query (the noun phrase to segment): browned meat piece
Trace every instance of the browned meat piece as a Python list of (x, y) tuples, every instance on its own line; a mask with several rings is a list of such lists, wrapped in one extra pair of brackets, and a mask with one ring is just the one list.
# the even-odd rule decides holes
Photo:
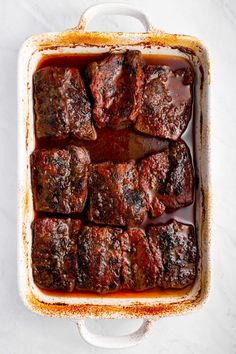
[(89, 220), (100, 224), (117, 225), (128, 225), (132, 226), (141, 224), (145, 217), (146, 213), (146, 205), (145, 194), (139, 188), (139, 176), (134, 161), (127, 163), (114, 164), (109, 162), (91, 165), (89, 180), (89, 198), (90, 203), (89, 212)]
[(33, 189), (34, 203), (36, 211), (41, 211), (53, 213), (62, 213), (67, 214), (82, 211), (87, 197), (87, 188), (88, 168), (90, 161), (89, 155), (86, 149), (81, 147), (70, 146), (65, 149), (42, 149), (34, 151), (31, 157), (32, 185)]
[(196, 236), (192, 225), (185, 225), (172, 219), (168, 224), (161, 224), (149, 227), (147, 234), (150, 248), (153, 254), (156, 264), (161, 261), (162, 263), (163, 272), (159, 279), (159, 285), (164, 288), (182, 288), (193, 283), (196, 277), (197, 272), (198, 252)]
[(145, 78), (144, 91), (141, 110), (136, 121), (135, 128), (140, 131), (151, 135), (176, 140), (180, 137), (187, 126), (191, 115), (192, 99), (192, 89), (193, 75), (190, 69), (177, 70), (174, 74), (168, 66), (159, 66), (149, 65), (145, 67)]
[(77, 287), (79, 289), (88, 290), (100, 293), (104, 293), (116, 291), (120, 288), (121, 253), (119, 237), (123, 231), (118, 228), (91, 226), (84, 226), (81, 233), (78, 238), (78, 264)]
[(194, 190), (193, 169), (191, 157), (190, 152), (186, 144), (182, 141), (178, 141), (178, 142), (170, 144), (169, 153), (169, 164), (170, 162), (169, 172), (166, 180), (165, 185), (161, 186), (159, 193), (159, 200), (169, 209), (176, 209), (190, 204), (193, 202)]
[(142, 57), (140, 51), (126, 51), (125, 53), (111, 54), (99, 63), (94, 62), (88, 66), (88, 75), (90, 79), (90, 87), (94, 102), (93, 116), (98, 127), (108, 126), (119, 129), (129, 126), (131, 122), (135, 120), (140, 108), (144, 78)]
[(52, 67), (46, 67), (37, 71), (34, 75), (34, 108), (36, 119), (36, 134), (38, 138), (47, 137), (63, 138), (67, 137), (69, 133), (73, 133), (77, 138), (92, 140), (96, 139), (96, 133), (92, 123), (91, 112), (91, 107), (87, 95), (84, 84), (78, 69), (74, 68)]
[(165, 206), (159, 199), (159, 191), (161, 186), (165, 184), (169, 169), (169, 161), (168, 154), (169, 150), (168, 149), (163, 152), (157, 153), (141, 160), (139, 167), (140, 182), (140, 186), (143, 191), (146, 192), (151, 212), (153, 217), (156, 217), (162, 214), (165, 210)]
[(182, 140), (176, 142), (172, 142), (169, 147), (169, 148), (160, 153), (155, 154), (143, 159), (140, 163), (139, 168), (140, 182), (140, 186), (143, 191), (145, 191), (148, 199), (152, 215), (154, 217), (161, 215), (165, 210), (172, 210), (189, 205), (193, 202), (193, 169), (190, 152), (188, 148)]
[(159, 275), (162, 271), (162, 264), (155, 261), (148, 244), (148, 240), (143, 230), (138, 228), (132, 228), (134, 229), (129, 229), (121, 235), (122, 257), (122, 266), (121, 271), (122, 287), (125, 289), (130, 289), (139, 291), (151, 288), (156, 286), (158, 282)]
[(78, 240), (78, 267), (77, 288), (96, 292), (100, 293), (104, 293), (116, 291), (120, 289), (129, 289), (139, 291), (154, 287), (156, 284), (162, 271), (162, 263), (154, 263), (154, 258), (151, 252), (148, 244), (148, 240), (143, 230), (137, 228), (129, 229), (124, 232), (122, 229), (118, 228), (91, 226), (84, 226)]
[(77, 269), (77, 237), (80, 229), (81, 223), (79, 220), (47, 218), (41, 218), (35, 220), (33, 223), (32, 267), (33, 271), (33, 277), (36, 285), (42, 288), (52, 290), (57, 290), (72, 291), (75, 285)]

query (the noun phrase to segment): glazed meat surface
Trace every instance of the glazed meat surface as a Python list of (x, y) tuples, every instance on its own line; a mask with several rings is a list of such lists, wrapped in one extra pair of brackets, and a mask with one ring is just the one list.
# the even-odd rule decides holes
[(92, 226), (84, 226), (78, 238), (78, 260), (77, 289), (90, 291), (100, 293), (107, 293), (123, 289), (130, 290), (141, 291), (159, 286), (163, 288), (182, 288), (193, 283), (196, 277), (198, 256), (197, 242), (193, 226), (172, 220), (166, 224), (153, 225), (148, 227), (147, 236), (142, 229), (136, 228), (129, 228), (125, 231), (120, 228)]
[(170, 162), (169, 172), (167, 177), (166, 182), (160, 189), (159, 194), (159, 199), (167, 208), (171, 210), (186, 206), (193, 202), (194, 190), (193, 166), (191, 157), (190, 152), (186, 144), (182, 141), (178, 141), (170, 144), (169, 151), (169, 164)]
[(150, 226), (147, 233), (150, 248), (153, 254), (156, 263), (158, 262), (162, 263), (163, 272), (159, 279), (159, 285), (164, 288), (182, 288), (193, 283), (195, 279), (197, 271), (198, 253), (196, 236), (192, 225), (185, 225), (172, 219), (169, 223)]
[(179, 141), (170, 143), (169, 148), (159, 153), (150, 156), (141, 160), (139, 165), (140, 185), (142, 189), (146, 194), (152, 215), (154, 217), (161, 215), (166, 210), (172, 210), (189, 205), (193, 202), (193, 168), (189, 149), (183, 141), (179, 140)]
[(187, 126), (191, 116), (192, 98), (192, 91), (193, 75), (190, 69), (181, 69), (174, 72), (167, 66), (161, 66), (149, 65), (145, 67), (145, 79), (144, 90), (141, 109), (136, 121), (135, 128), (140, 131), (155, 136), (176, 140), (180, 137)]
[(49, 218), (39, 218), (34, 221), (33, 228), (32, 262), (33, 276), (36, 285), (44, 289), (71, 291), (75, 288), (79, 290), (85, 290), (100, 293), (107, 293), (117, 291), (122, 289), (140, 291), (158, 286), (165, 288), (182, 288), (193, 283), (197, 272), (198, 255), (197, 242), (193, 226), (183, 224), (174, 220), (166, 224), (152, 225), (148, 227), (147, 234), (140, 228), (130, 228), (125, 231), (120, 228), (99, 226), (82, 226), (79, 220)]
[(143, 230), (138, 228), (132, 228), (124, 232), (121, 238), (122, 256), (122, 268), (121, 272), (122, 282), (122, 287), (125, 289), (130, 289), (140, 291), (147, 289), (152, 288), (156, 286), (159, 278), (159, 273), (161, 272), (161, 268), (162, 264), (155, 261), (149, 247), (148, 240)]
[(109, 126), (118, 129), (124, 128), (128, 126), (135, 120), (140, 108), (144, 78), (142, 57), (140, 51), (129, 51), (129, 50), (124, 53), (111, 54), (99, 63), (95, 62), (89, 65), (87, 73), (90, 79), (90, 87), (94, 102), (93, 116), (98, 127)]
[(87, 185), (88, 171), (90, 160), (89, 155), (86, 149), (81, 147), (70, 146), (65, 149), (43, 149), (35, 150), (31, 156), (32, 187), (33, 190), (34, 204), (36, 211), (41, 211), (53, 213), (60, 213), (67, 214), (76, 212), (80, 212), (83, 210), (87, 196)]
[(99, 293), (106, 293), (116, 291), (122, 289), (129, 289), (139, 291), (154, 287), (158, 276), (158, 265), (154, 264), (154, 259), (148, 245), (148, 240), (143, 230), (136, 228), (128, 229), (126, 232), (119, 228), (91, 226), (84, 226), (78, 239), (78, 267), (77, 288), (91, 291)]
[(139, 188), (139, 176), (134, 161), (126, 163), (114, 164), (110, 162), (91, 165), (90, 169), (89, 184), (89, 220), (99, 224), (116, 225), (127, 225), (132, 226), (141, 224), (146, 214), (146, 205), (145, 194)]
[(33, 235), (32, 258), (33, 277), (36, 285), (42, 288), (52, 290), (58, 290), (71, 291), (74, 289), (77, 271), (77, 237), (80, 229), (81, 223), (79, 220), (47, 218), (41, 219), (42, 218), (34, 220), (33, 225)]
[(36, 134), (38, 138), (48, 137), (63, 138), (67, 137), (69, 133), (73, 133), (77, 137), (81, 139), (92, 140), (96, 139), (96, 133), (92, 121), (91, 108), (85, 88), (83, 80), (78, 69), (74, 68), (52, 67), (46, 67), (37, 71), (34, 75), (33, 81), (34, 83), (34, 108), (36, 119)]
[(121, 253), (121, 248), (119, 238), (122, 232), (122, 230), (118, 228), (91, 226), (84, 226), (78, 238), (78, 266), (77, 285), (78, 289), (90, 290), (99, 293), (104, 293), (116, 291), (120, 289)]
[[(194, 151), (194, 141), (192, 151), (181, 138), (191, 118), (194, 93), (194, 72), (190, 64), (179, 58), (150, 58), (135, 49), (101, 54), (98, 60), (88, 56), (55, 59), (50, 57), (33, 75), (33, 91), (36, 147), (30, 158), (31, 181), (35, 218), (32, 224), (31, 264), (33, 280), (39, 288), (55, 291), (68, 292), (74, 291), (104, 294), (120, 291), (143, 291), (159, 287), (165, 289), (181, 289), (193, 284), (197, 276), (199, 255), (197, 236), (191, 207), (177, 213), (177, 209), (186, 207), (194, 202), (195, 175), (191, 156)], [(177, 221), (180, 214), (185, 219), (188, 224)], [(165, 225), (162, 220), (169, 220)], [(167, 297), (169, 292), (162, 292)]]

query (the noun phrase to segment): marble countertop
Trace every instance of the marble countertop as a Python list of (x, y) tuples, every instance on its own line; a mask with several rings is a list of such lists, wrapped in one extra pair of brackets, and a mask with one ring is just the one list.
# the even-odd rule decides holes
[[(234, 135), (236, 126), (236, 115), (234, 106), (235, 96), (236, 71), (234, 66), (236, 62), (236, 2), (232, 0), (207, 0), (203, 1), (185, 0), (180, 1), (130, 0), (128, 3), (142, 7), (150, 16), (153, 23), (159, 28), (171, 33), (184, 33), (199, 37), (209, 48), (212, 66), (212, 92), (211, 107), (212, 129), (212, 170), (214, 197), (212, 252), (212, 289), (208, 302), (200, 311), (185, 316), (161, 319), (153, 324), (153, 328), (147, 339), (137, 347), (124, 350), (117, 350), (116, 353), (181, 353), (236, 354), (236, 283), (235, 279), (236, 261), (236, 239), (233, 222), (236, 205), (234, 198), (236, 190), (236, 139)], [(25, 39), (35, 33), (58, 31), (75, 26), (83, 10), (87, 7), (100, 2), (93, 0), (82, 1), (74, 0), (61, 1), (55, 0), (9, 0), (0, 2), (0, 154), (1, 158), (0, 173), (1, 196), (0, 201), (0, 217), (1, 221), (0, 236), (0, 353), (5, 354), (53, 354), (98, 353), (111, 352), (90, 347), (79, 337), (75, 325), (69, 320), (44, 318), (30, 312), (24, 307), (18, 295), (16, 267), (17, 259), (16, 212), (17, 136), (16, 126), (17, 116), (17, 59), (19, 48)], [(135, 320), (119, 320), (113, 321), (89, 320), (89, 327), (103, 334), (120, 334), (136, 328), (140, 322)], [(94, 21), (91, 25), (98, 30), (125, 31), (135, 31), (143, 29), (136, 21), (116, 16)]]

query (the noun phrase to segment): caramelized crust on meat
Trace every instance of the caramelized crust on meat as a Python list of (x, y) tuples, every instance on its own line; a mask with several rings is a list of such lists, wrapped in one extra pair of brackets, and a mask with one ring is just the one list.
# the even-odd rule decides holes
[(193, 167), (190, 152), (187, 146), (182, 140), (170, 144), (169, 151), (169, 163), (170, 165), (168, 175), (165, 182), (161, 187), (159, 191), (159, 200), (165, 205), (168, 210), (172, 210), (189, 205), (193, 202), (194, 192), (194, 186)]
[(78, 240), (78, 266), (77, 289), (88, 290), (99, 293), (104, 293), (116, 291), (120, 289), (130, 289), (139, 291), (154, 287), (158, 276), (158, 266), (154, 263), (154, 259), (148, 245), (148, 240), (143, 230), (137, 228), (129, 229), (126, 232), (119, 228), (91, 226), (84, 226)]
[(62, 213), (67, 214), (76, 212), (80, 212), (83, 210), (87, 196), (87, 188), (88, 168), (90, 161), (89, 155), (86, 149), (81, 147), (70, 146), (65, 149), (46, 149), (35, 150), (31, 156), (32, 187), (33, 191), (34, 203), (36, 211), (41, 211), (53, 213)]
[[(183, 288), (195, 282), (199, 256), (197, 238), (194, 227), (172, 219), (165, 224), (158, 224), (158, 219), (153, 220), (151, 225), (147, 213), (151, 213), (153, 218), (193, 203), (194, 197), (194, 173), (190, 150), (180, 138), (187, 126), (191, 117), (193, 94), (193, 73), (190, 67), (173, 71), (169, 66), (144, 64), (141, 52), (134, 49), (117, 53), (109, 53), (104, 59), (89, 64), (84, 73), (86, 77), (84, 82), (79, 70), (69, 64), (51, 61), (58, 66), (46, 66), (36, 71), (33, 77), (33, 90), (36, 135), (40, 149), (36, 149), (31, 156), (31, 174), (34, 209), (39, 213), (32, 225), (33, 234), (32, 249), (32, 271), (35, 284), (42, 289), (61, 291), (88, 291), (104, 294), (122, 290), (141, 291), (157, 287), (174, 289)], [(82, 213), (83, 227), (81, 220), (75, 220), (77, 213)], [(98, 142), (77, 142), (75, 138), (83, 140), (94, 140)], [(97, 126), (98, 138), (93, 123), (93, 118)], [(51, 217), (38, 217), (46, 214), (51, 212)], [(92, 164), (85, 146), (91, 153)], [(105, 147), (110, 144), (112, 151)], [(130, 160), (133, 155), (137, 161)], [(117, 146), (121, 147), (116, 155)], [(65, 218), (71, 213), (71, 218)]]
[(150, 208), (153, 217), (156, 217), (162, 214), (165, 210), (165, 205), (158, 199), (160, 186), (164, 185), (168, 174), (169, 168), (169, 162), (167, 150), (163, 152), (154, 154), (146, 158), (142, 159), (139, 165), (140, 187), (146, 194), (148, 201), (148, 205)]
[(83, 80), (78, 69), (74, 68), (52, 67), (46, 67), (37, 71), (34, 75), (34, 108), (36, 119), (36, 134), (38, 138), (47, 137), (63, 138), (67, 137), (69, 133), (73, 133), (77, 137), (81, 139), (92, 140), (96, 139), (96, 133), (92, 123), (91, 108), (85, 88)]
[(149, 65), (144, 68), (145, 78), (144, 91), (142, 101), (142, 106), (135, 125), (135, 128), (140, 131), (155, 136), (176, 140), (180, 137), (186, 128), (190, 119), (192, 103), (192, 92), (193, 74), (190, 69), (184, 69), (178, 70), (174, 73), (168, 66), (161, 66)]
[(122, 230), (118, 228), (91, 226), (84, 226), (78, 238), (78, 263), (77, 284), (77, 288), (80, 289), (93, 291), (99, 293), (104, 293), (116, 291), (120, 288), (121, 254), (121, 250), (119, 238), (122, 232)]
[(153, 254), (156, 263), (162, 263), (163, 272), (159, 279), (159, 285), (164, 288), (182, 288), (193, 283), (196, 277), (197, 269), (198, 253), (196, 236), (192, 225), (186, 225), (175, 220), (171, 220), (168, 224), (161, 224), (149, 227), (147, 233), (150, 248)]
[(100, 128), (105, 126), (109, 126), (118, 129), (124, 128), (128, 126), (135, 120), (140, 108), (142, 93), (144, 76), (143, 71), (143, 62), (141, 54), (139, 51), (130, 51), (128, 50), (123, 53), (111, 54), (99, 63), (95, 62), (89, 65), (87, 72), (90, 79), (90, 87), (94, 102), (93, 116), (96, 122), (96, 125)]
[(82, 223), (78, 220), (65, 219), (47, 218), (35, 220), (32, 227), (33, 231), (32, 261), (33, 277), (36, 285), (42, 288), (52, 290), (58, 290), (71, 291), (74, 289), (77, 271), (77, 237)]
[(77, 288), (99, 293), (108, 293), (122, 289), (140, 291), (158, 286), (165, 288), (182, 288), (193, 283), (196, 277), (198, 256), (197, 242), (193, 226), (183, 224), (174, 220), (172, 220), (166, 224), (162, 224), (149, 226), (146, 234), (141, 228), (129, 228), (125, 231), (119, 228), (92, 226), (84, 226), (78, 239), (78, 261)]
[(122, 287), (125, 289), (130, 289), (140, 291), (147, 289), (152, 288), (156, 286), (159, 275), (160, 270), (159, 265), (154, 259), (149, 247), (148, 240), (143, 230), (138, 228), (129, 229), (121, 235), (122, 259), (122, 268), (121, 272), (122, 282)]
[(48, 218), (34, 220), (33, 229), (32, 264), (34, 281), (38, 287), (54, 290), (72, 291), (76, 285), (77, 290), (86, 290), (99, 293), (108, 293), (123, 289), (141, 291), (158, 286), (165, 288), (182, 288), (193, 283), (196, 277), (198, 256), (197, 242), (193, 226), (185, 224), (172, 220), (166, 224), (153, 225), (148, 227), (147, 234), (140, 228), (130, 228), (125, 231), (120, 228), (97, 226), (84, 226), (80, 232), (81, 223), (79, 220)]
[(127, 225), (132, 226), (141, 224), (146, 214), (146, 205), (145, 194), (139, 188), (139, 178), (137, 170), (133, 161), (126, 163), (114, 164), (110, 162), (91, 165), (89, 180), (89, 220), (100, 224), (117, 225)]
[(182, 140), (170, 144), (169, 148), (160, 153), (155, 154), (143, 159), (139, 164), (140, 186), (141, 188), (146, 194), (152, 215), (154, 218), (160, 215), (166, 210), (172, 210), (189, 205), (193, 202), (193, 169), (190, 152), (187, 146)]

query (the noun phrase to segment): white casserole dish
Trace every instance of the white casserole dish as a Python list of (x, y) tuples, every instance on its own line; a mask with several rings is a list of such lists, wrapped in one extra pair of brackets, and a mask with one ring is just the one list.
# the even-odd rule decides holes
[[(78, 26), (70, 30), (59, 33), (47, 33), (30, 37), (22, 46), (19, 57), (19, 79), (18, 83), (19, 105), (18, 128), (19, 135), (18, 156), (18, 243), (19, 256), (18, 261), (19, 289), (22, 300), (29, 309), (39, 314), (55, 317), (65, 317), (75, 319), (84, 339), (91, 344), (102, 347), (113, 348), (119, 348), (136, 344), (146, 335), (150, 326), (150, 320), (165, 316), (182, 314), (196, 309), (203, 304), (209, 294), (210, 276), (210, 258), (211, 211), (210, 204), (211, 195), (210, 182), (210, 147), (208, 99), (209, 81), (209, 61), (207, 51), (200, 41), (196, 38), (182, 35), (169, 34), (156, 30), (150, 23), (147, 17), (142, 11), (124, 4), (101, 4), (88, 9), (81, 18)], [(194, 89), (195, 101), (194, 109), (195, 129), (195, 167), (199, 182), (196, 191), (196, 223), (200, 254), (200, 258), (198, 274), (195, 284), (188, 293), (176, 296), (165, 296), (145, 297), (145, 291), (142, 297), (119, 298), (106, 296), (87, 297), (48, 295), (41, 291), (33, 282), (31, 267), (31, 242), (32, 238), (31, 225), (34, 216), (31, 187), (30, 166), (30, 155), (34, 149), (35, 145), (33, 103), (32, 94), (32, 76), (42, 56), (54, 54), (100, 53), (112, 50), (122, 50), (129, 48), (136, 49), (145, 54), (157, 54), (179, 56), (188, 59), (194, 68), (195, 74), (195, 85)], [(147, 32), (141, 33), (108, 33), (86, 32), (85, 28), (89, 20), (97, 14), (120, 14), (134, 16), (142, 22)], [(82, 318), (144, 318), (143, 323), (139, 330), (133, 334), (121, 337), (102, 337), (89, 333)]]

